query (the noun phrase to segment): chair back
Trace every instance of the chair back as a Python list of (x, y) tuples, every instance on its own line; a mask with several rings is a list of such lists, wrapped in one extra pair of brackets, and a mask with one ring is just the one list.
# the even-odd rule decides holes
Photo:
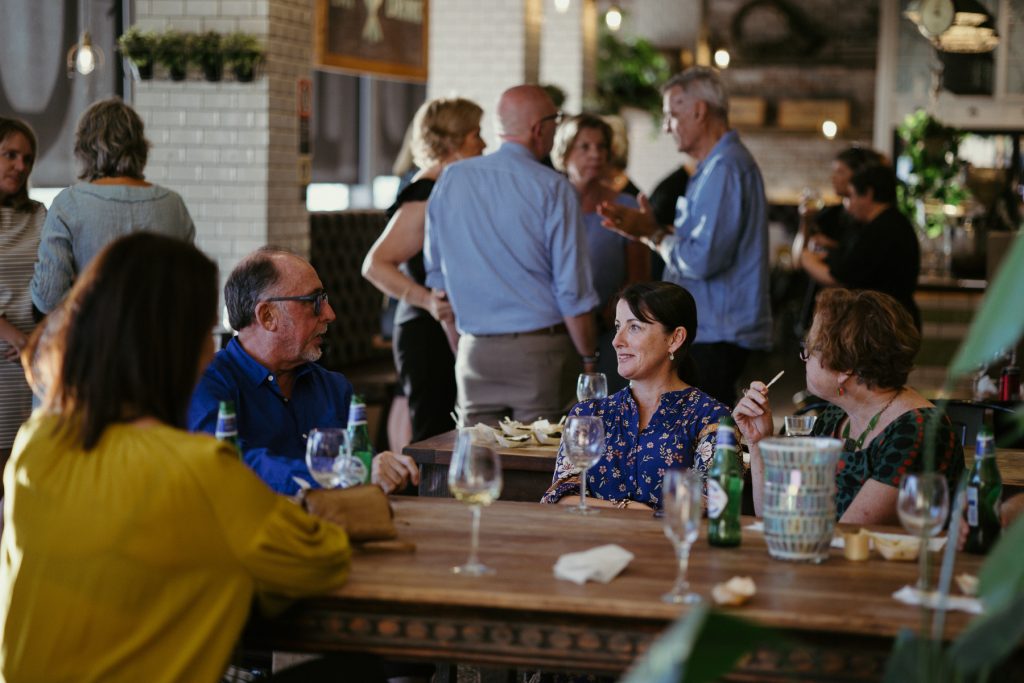
[(1017, 440), (1013, 443), (1005, 443), (1000, 439), (1001, 435), (1009, 436), (1014, 433), (1012, 429), (1015, 409), (1012, 404), (998, 403), (961, 399), (949, 399), (945, 405), (945, 412), (952, 424), (955, 432), (960, 436), (962, 446), (974, 445), (979, 429), (985, 424), (991, 425), (998, 444), (1003, 447), (1020, 447), (1021, 439)]

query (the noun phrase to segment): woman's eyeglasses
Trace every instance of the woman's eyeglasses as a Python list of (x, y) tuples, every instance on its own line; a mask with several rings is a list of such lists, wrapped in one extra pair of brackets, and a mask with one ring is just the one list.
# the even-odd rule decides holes
[(306, 295), (275, 297), (270, 297), (262, 301), (268, 302), (299, 301), (312, 303), (314, 316), (320, 316), (323, 304), (328, 303), (328, 295), (325, 289), (320, 289), (313, 293)]
[(817, 347), (809, 348), (806, 341), (801, 341), (800, 344), (799, 358), (805, 363), (809, 360), (811, 353), (819, 350)]

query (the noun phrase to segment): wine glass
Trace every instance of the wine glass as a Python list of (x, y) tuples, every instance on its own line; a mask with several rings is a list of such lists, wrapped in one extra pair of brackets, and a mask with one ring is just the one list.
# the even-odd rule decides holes
[(604, 373), (581, 373), (578, 378), (577, 385), (577, 395), (578, 401), (582, 401), (590, 399), (599, 399), (607, 397), (608, 393), (607, 379)]
[(900, 484), (897, 506), (898, 515), (904, 528), (921, 539), (921, 548), (919, 552), (919, 575), (917, 583), (918, 591), (928, 591), (928, 581), (926, 571), (926, 554), (928, 550), (927, 540), (941, 530), (945, 523), (949, 510), (949, 496), (947, 480), (941, 475), (934, 473), (912, 473), (904, 475)]
[(674, 544), (678, 562), (678, 572), (672, 590), (661, 597), (664, 602), (675, 604), (694, 604), (701, 600), (700, 595), (690, 591), (690, 587), (686, 577), (691, 545), (698, 538), (703, 508), (701, 478), (691, 469), (676, 468), (665, 471), (662, 485), (664, 533)]
[(458, 435), (449, 468), (448, 477), (449, 488), (456, 499), (470, 506), (473, 515), (472, 522), (471, 547), (469, 557), (465, 564), (453, 567), (452, 571), (457, 574), (472, 576), (490, 574), (495, 571), (479, 561), (478, 554), (480, 518), (482, 506), (488, 505), (499, 497), (502, 487), (502, 472), (500, 458), (493, 448), (485, 444), (474, 441), (474, 429), (461, 429)]
[[(348, 487), (362, 481), (366, 468), (356, 459), (352, 458), (348, 432), (342, 428), (318, 428), (310, 431), (307, 439), (306, 452), (306, 463), (313, 478), (324, 488)], [(356, 469), (362, 470), (356, 473)]]
[(596, 416), (587, 416), (573, 415), (567, 419), (563, 436), (563, 441), (566, 457), (572, 465), (581, 469), (580, 480), (580, 504), (567, 508), (572, 512), (577, 512), (581, 514), (594, 514), (598, 512), (595, 508), (586, 506), (586, 479), (588, 469), (598, 461), (603, 453), (605, 437), (602, 419)]
[(816, 415), (793, 415), (791, 416), (785, 416), (784, 420), (786, 436), (806, 436), (810, 435), (816, 420)]

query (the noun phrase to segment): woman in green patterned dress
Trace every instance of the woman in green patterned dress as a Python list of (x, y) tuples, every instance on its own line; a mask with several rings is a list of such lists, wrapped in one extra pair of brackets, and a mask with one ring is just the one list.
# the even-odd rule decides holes
[[(833, 404), (817, 418), (812, 434), (840, 438), (845, 445), (836, 470), (838, 521), (853, 524), (897, 524), (896, 500), (902, 475), (924, 469), (926, 427), (938, 409), (906, 383), (920, 344), (920, 336), (909, 313), (890, 295), (869, 291), (854, 291), (837, 288), (824, 291), (818, 297), (814, 319), (800, 357), (806, 362), (807, 390)], [(739, 428), (750, 448), (755, 510), (760, 516), (764, 468), (757, 442), (774, 433), (766, 386), (755, 380), (745, 393), (733, 413)], [(947, 417), (942, 416), (936, 429), (935, 470), (945, 475), (952, 489), (964, 467), (962, 447)]]

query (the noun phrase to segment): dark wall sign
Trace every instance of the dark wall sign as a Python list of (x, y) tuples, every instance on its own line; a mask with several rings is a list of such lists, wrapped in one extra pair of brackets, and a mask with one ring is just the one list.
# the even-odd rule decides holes
[(428, 0), (316, 0), (314, 59), (316, 66), (422, 82), (427, 78)]

